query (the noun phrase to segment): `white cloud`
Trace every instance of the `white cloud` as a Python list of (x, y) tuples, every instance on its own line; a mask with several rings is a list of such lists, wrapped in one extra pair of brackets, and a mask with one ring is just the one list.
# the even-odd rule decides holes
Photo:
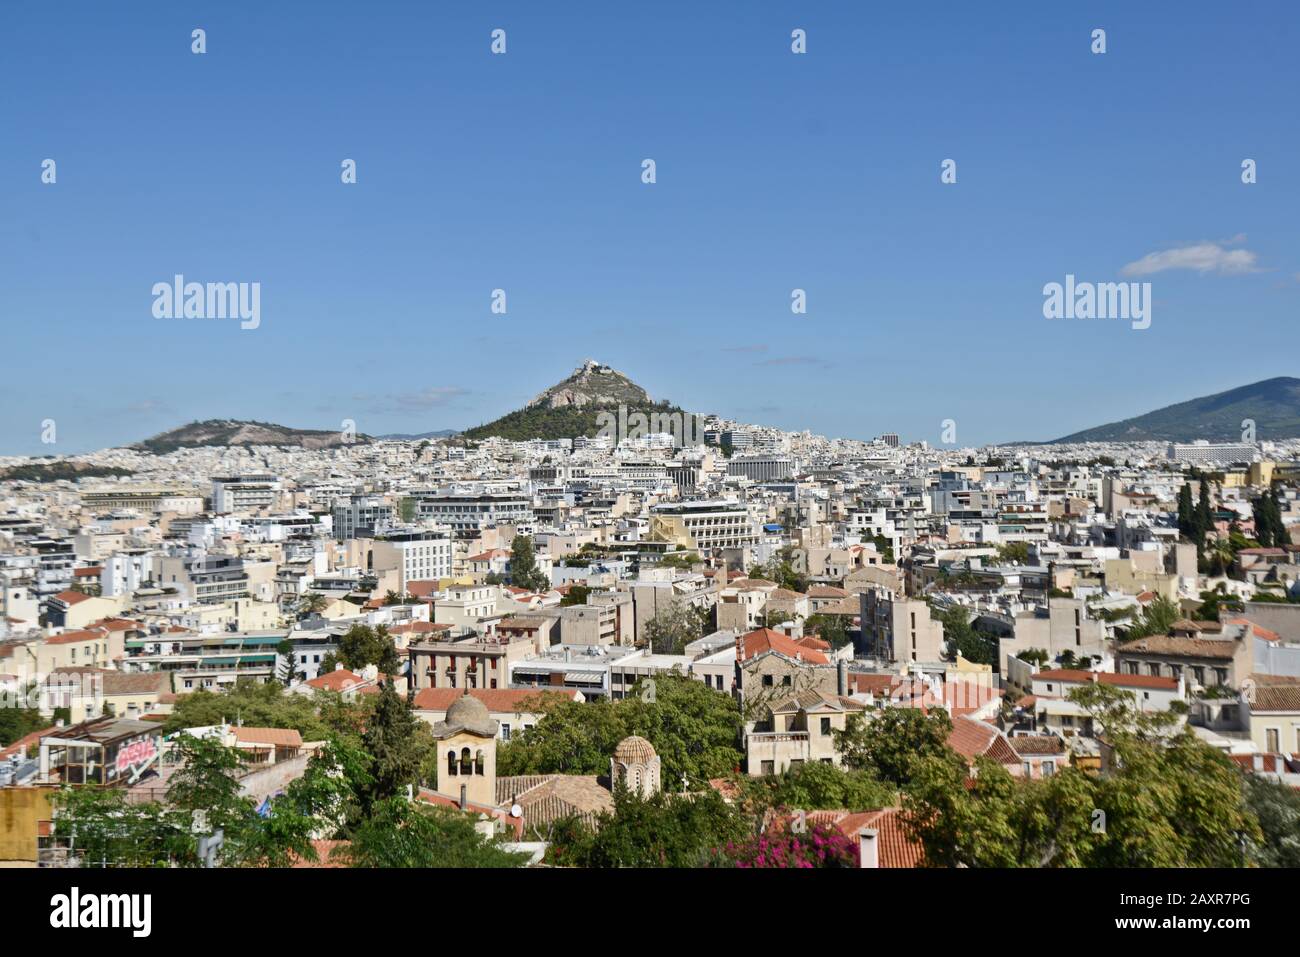
[[(1262, 271), (1256, 264), (1257, 254), (1245, 249), (1227, 249), (1224, 244), (1209, 241), (1162, 251), (1150, 253), (1138, 260), (1127, 264), (1121, 270), (1121, 274), (1127, 276), (1143, 276), (1170, 270), (1193, 270), (1201, 273), (1240, 274)], [(1243, 235), (1229, 242), (1245, 240)]]

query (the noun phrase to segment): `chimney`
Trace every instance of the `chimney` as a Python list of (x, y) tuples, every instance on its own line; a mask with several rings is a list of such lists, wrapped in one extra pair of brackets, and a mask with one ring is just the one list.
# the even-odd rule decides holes
[(860, 856), (860, 868), (879, 868), (878, 843), (878, 831), (873, 828), (862, 828), (859, 832)]
[(467, 809), (467, 784), (461, 784), (460, 789), (459, 806), (462, 812)]
[(838, 662), (837, 667), (837, 694), (843, 697), (848, 696), (848, 663), (846, 659), (841, 658)]

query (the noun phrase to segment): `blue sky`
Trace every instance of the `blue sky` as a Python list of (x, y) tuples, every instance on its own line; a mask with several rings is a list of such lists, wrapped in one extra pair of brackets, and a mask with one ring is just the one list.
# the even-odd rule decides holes
[[(1267, 1), (1239, 11), (1219, 3), (629, 3), (31, 3), (6, 5), (0, 50), (0, 454), (68, 453), (127, 443), (196, 418), (233, 417), (333, 429), (346, 417), (371, 434), (467, 427), (511, 410), (592, 356), (689, 409), (861, 439), (889, 430), (938, 443), (942, 419), (955, 418), (961, 444), (1051, 437), (1271, 376), (1296, 374), (1296, 321), (1300, 298), (1300, 127), (1296, 123), (1300, 5)], [(1119, 280), (1124, 266), (1161, 251), (1174, 267), (1139, 277), (1154, 284), (1152, 326), (1043, 319), (1044, 283)], [(261, 325), (153, 319), (151, 287), (179, 273), (194, 281), (261, 282)], [(807, 289), (808, 315), (790, 313), (791, 289)], [(808, 31), (808, 54), (789, 52), (794, 27)], [(507, 290), (507, 315), (488, 311), (493, 288)], [(1242, 159), (1258, 161), (1258, 184), (1240, 183)], [(340, 183), (342, 159), (357, 160), (358, 184)], [(490, 32), (507, 30), (507, 54), (490, 54)], [(940, 184), (940, 162), (957, 160), (957, 184)], [(40, 183), (42, 159), (57, 160), (57, 184)], [(193, 28), (207, 30), (207, 54), (190, 53)], [(641, 160), (656, 160), (657, 184), (640, 183)], [(1090, 53), (1090, 32), (1107, 30), (1107, 53)], [(39, 442), (45, 418), (58, 422), (58, 443)]]

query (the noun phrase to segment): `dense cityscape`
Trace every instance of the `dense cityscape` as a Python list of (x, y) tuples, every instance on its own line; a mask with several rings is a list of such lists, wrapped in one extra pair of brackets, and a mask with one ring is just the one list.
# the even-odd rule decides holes
[[(852, 442), (662, 409), (620, 372), (590, 359), (526, 406), (477, 432), (509, 431), (599, 414), (619, 427), (564, 438), (375, 438), (225, 421), (197, 423), (133, 446), (62, 458), (0, 460), (0, 682), (0, 795), (5, 859), (40, 866), (956, 867), (1294, 867), (1300, 839), (1300, 441), (1094, 443), (947, 449), (890, 435)], [(250, 444), (260, 429), (277, 429), (277, 446)]]

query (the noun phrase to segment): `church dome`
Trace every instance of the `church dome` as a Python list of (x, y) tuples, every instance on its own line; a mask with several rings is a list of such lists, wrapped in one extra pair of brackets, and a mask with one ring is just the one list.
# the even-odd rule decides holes
[(655, 749), (647, 739), (637, 735), (632, 735), (619, 742), (614, 751), (614, 757), (616, 761), (626, 764), (637, 763), (648, 763), (655, 759), (657, 755)]
[(458, 725), (469, 728), (476, 728), (490, 721), (490, 714), (485, 704), (477, 698), (467, 692), (453, 702), (447, 710), (445, 720), (448, 725)]

